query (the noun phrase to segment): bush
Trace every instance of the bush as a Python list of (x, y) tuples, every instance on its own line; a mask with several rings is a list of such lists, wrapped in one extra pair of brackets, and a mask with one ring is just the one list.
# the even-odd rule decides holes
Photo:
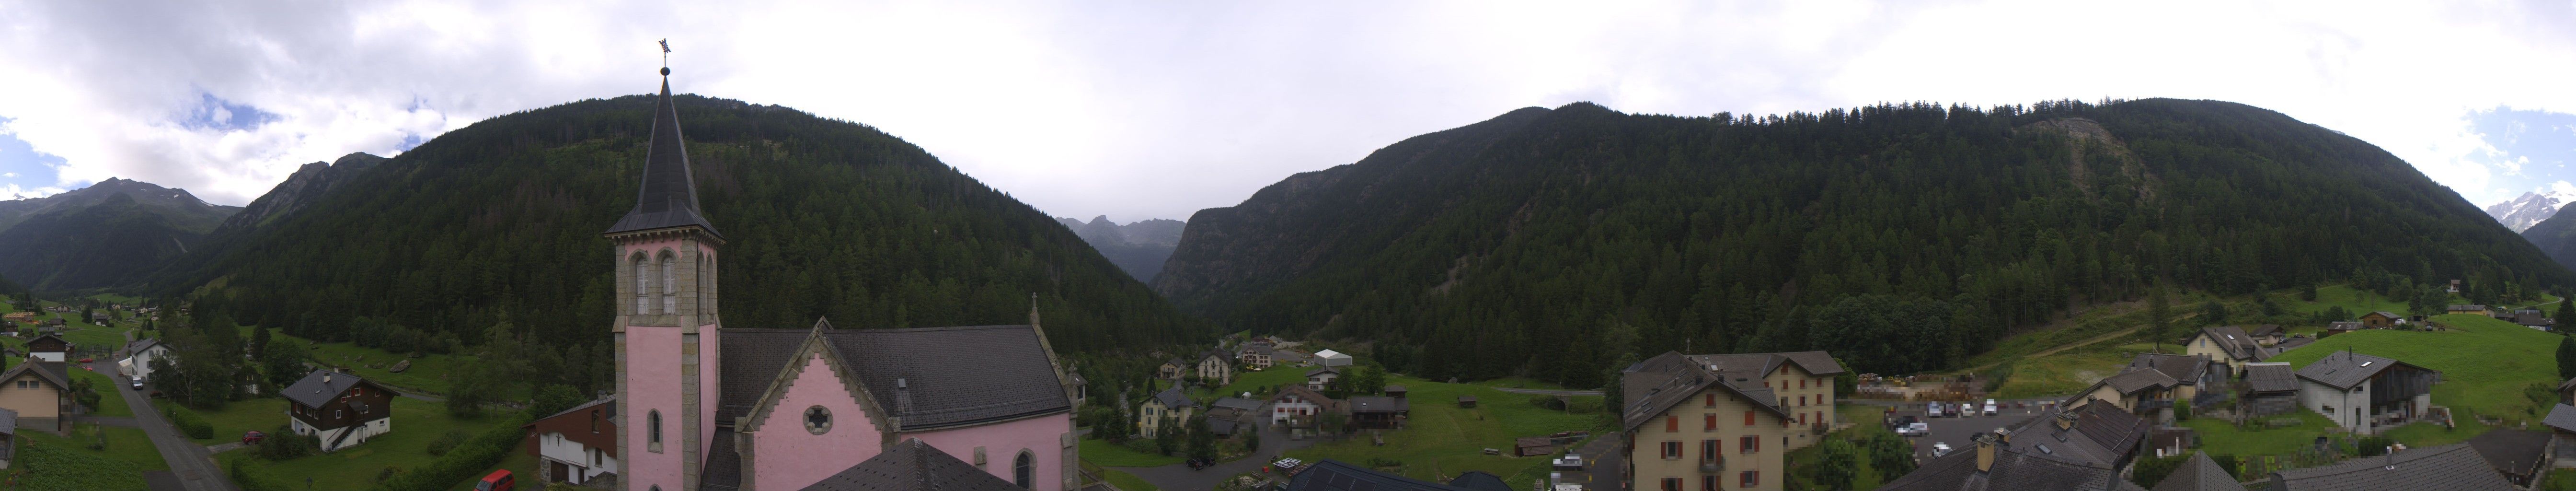
[(1553, 395), (1534, 395), (1530, 397), (1530, 403), (1534, 406), (1551, 410), (1564, 410), (1565, 406), (1564, 401)]
[(2142, 487), (2147, 487), (2160, 482), (2168, 475), (2189, 460), (2187, 455), (2156, 458), (2142, 458), (2137, 461), (2132, 470), (2132, 482), (2137, 483)]
[(171, 423), (189, 437), (193, 439), (213, 439), (213, 427), (192, 411), (177, 405), (161, 405), (162, 413), (169, 419)]
[(262, 442), (256, 445), (257, 453), (260, 457), (274, 461), (290, 460), (318, 453), (320, 442), (318, 436), (295, 434), (289, 425), (280, 425), (269, 433)]
[(526, 436), (520, 426), (533, 419), (532, 415), (520, 412), (450, 450), (447, 454), (410, 470), (392, 475), (373, 488), (378, 491), (441, 491), (467, 479), (507, 457)]
[(400, 470), (397, 466), (388, 465), (382, 468), (375, 477), (375, 481), (381, 483), (399, 474)]
[(428, 444), (425, 450), (430, 456), (443, 456), (457, 446), (463, 443), (469, 436), (461, 430), (450, 430)]

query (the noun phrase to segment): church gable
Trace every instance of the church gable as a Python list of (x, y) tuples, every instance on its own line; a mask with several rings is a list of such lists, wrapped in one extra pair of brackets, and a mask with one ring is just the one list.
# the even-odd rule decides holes
[[(850, 414), (834, 414), (832, 424), (866, 422), (874, 432), (883, 433), (895, 425), (883, 418), (885, 414), (851, 368), (851, 364), (821, 334), (829, 329), (827, 321), (819, 321), (814, 329), (769, 382), (765, 390), (737, 428), (737, 432), (758, 432), (772, 423), (791, 424), (799, 427), (808, 426), (800, 419), (808, 405), (834, 406), (839, 404), (826, 404), (822, 394), (808, 394), (804, 391), (823, 390), (833, 394), (828, 402), (846, 402), (850, 409), (858, 409)], [(805, 405), (788, 404), (792, 392), (794, 401)]]

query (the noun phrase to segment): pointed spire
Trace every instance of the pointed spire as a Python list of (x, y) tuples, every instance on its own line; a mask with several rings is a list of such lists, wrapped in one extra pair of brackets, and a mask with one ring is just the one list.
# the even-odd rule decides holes
[(667, 67), (661, 70), (665, 78), (657, 100), (647, 159), (636, 206), (606, 232), (611, 234), (656, 229), (693, 226), (700, 227), (711, 236), (722, 237), (701, 213), (694, 187), (693, 177), (667, 79), (669, 71)]

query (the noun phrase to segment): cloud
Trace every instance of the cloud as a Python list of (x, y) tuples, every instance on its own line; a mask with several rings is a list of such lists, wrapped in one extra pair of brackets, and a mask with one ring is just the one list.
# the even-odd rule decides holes
[(1197, 208), (1230, 205), (1286, 175), (1350, 162), (1405, 137), (1479, 121), (1519, 107), (1591, 101), (1634, 114), (1773, 113), (1916, 100), (1987, 105), (2054, 99), (2172, 97), (2232, 100), (2272, 109), (2376, 143), (2478, 203), (2557, 179), (2548, 160), (2495, 144), (2464, 115), (2487, 108), (2576, 113), (2576, 58), (2576, 4), (2552, 1), (2419, 4), (2189, 1), (2123, 5), (2018, 0), (1735, 2), (1643, 1), (1570, 5), (1532, 2), (1059, 3), (1039, 2), (456, 2), (64, 2), (0, 0), (1, 130), (61, 159), (52, 186), (123, 177), (188, 188), (212, 202), (242, 205), (302, 164), (356, 151), (395, 154), (438, 134), (503, 113), (652, 90), (660, 38), (672, 39), (676, 90), (796, 108), (875, 126), (915, 143), (991, 185), (1056, 215), (1185, 218)]

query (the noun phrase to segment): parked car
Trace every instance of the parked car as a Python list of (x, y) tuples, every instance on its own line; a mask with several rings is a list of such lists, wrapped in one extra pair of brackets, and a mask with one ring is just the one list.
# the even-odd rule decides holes
[(481, 479), (475, 487), (475, 491), (512, 491), (515, 487), (514, 475), (508, 469), (497, 470)]
[(247, 444), (257, 444), (264, 440), (264, 433), (257, 431), (247, 431), (242, 438), (242, 443)]
[(144, 389), (145, 383), (143, 379), (139, 378), (131, 378), (130, 383), (131, 389), (139, 391)]
[(1902, 437), (1919, 437), (1928, 436), (1929, 430), (1928, 423), (1922, 422), (1915, 422), (1899, 428), (1895, 432)]
[(93, 358), (82, 358), (77, 361), (80, 363), (84, 363), (84, 364), (93, 362)]
[(1942, 404), (1938, 402), (1932, 402), (1927, 404), (1927, 417), (1937, 418), (1941, 416), (1942, 410)]
[(1945, 443), (1936, 442), (1933, 448), (1931, 456), (1936, 458), (1945, 456), (1953, 451), (1953, 449)]
[(1984, 404), (1983, 409), (1983, 414), (1990, 416), (1998, 414), (1998, 404), (1996, 400), (1992, 399), (1987, 399)]
[(1579, 454), (1571, 453), (1567, 453), (1564, 457), (1557, 459), (1553, 462), (1553, 468), (1560, 470), (1580, 471), (1584, 469), (1584, 464), (1582, 458)]

